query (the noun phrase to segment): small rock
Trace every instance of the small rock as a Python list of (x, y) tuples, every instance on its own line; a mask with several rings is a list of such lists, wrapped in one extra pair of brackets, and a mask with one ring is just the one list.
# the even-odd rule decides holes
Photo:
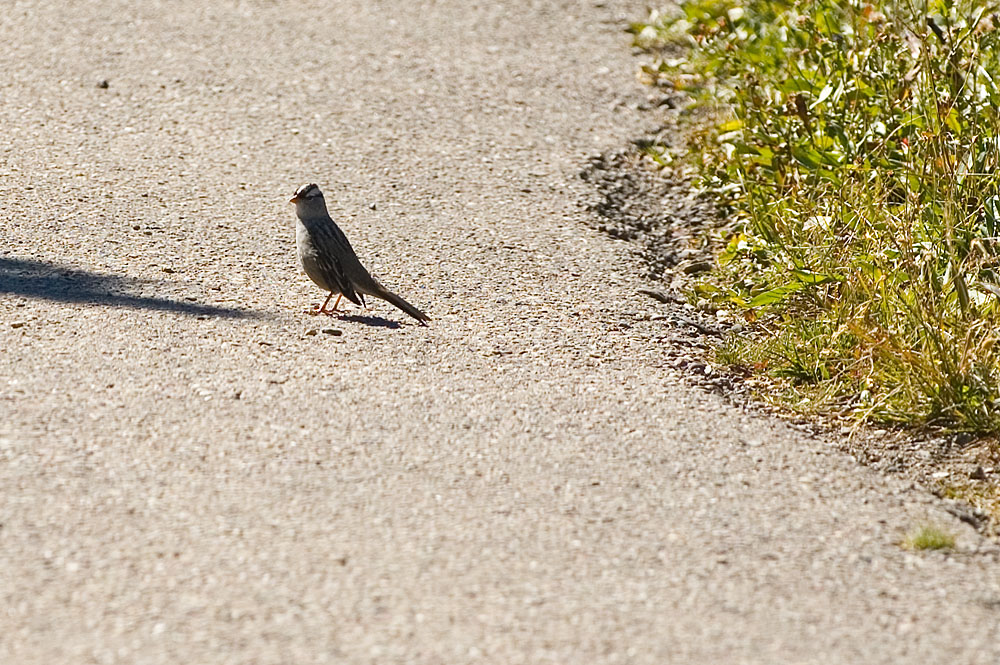
[(955, 441), (958, 446), (965, 446), (971, 443), (976, 440), (976, 436), (974, 434), (966, 432), (959, 432), (955, 437)]
[(639, 289), (638, 293), (646, 295), (662, 303), (675, 303), (679, 301), (679, 298), (668, 293), (667, 292), (653, 289)]
[(311, 330), (307, 330), (304, 334), (307, 336), (314, 336), (318, 334), (318, 330), (316, 329), (309, 329)]
[(23, 327), (28, 324), (27, 323), (26, 321), (16, 321), (11, 323), (11, 327), (14, 328), (19, 328)]
[(986, 472), (982, 466), (978, 466), (969, 474), (969, 478), (973, 480), (986, 480), (987, 476)]
[(714, 315), (717, 310), (711, 301), (705, 298), (699, 298), (696, 303), (696, 308), (700, 311), (706, 312)]
[(706, 272), (712, 269), (711, 263), (707, 261), (702, 260), (700, 261), (693, 261), (682, 266), (681, 267), (682, 272), (689, 275)]
[(109, 88), (109, 82), (107, 79), (103, 79), (98, 82), (96, 87), (100, 89), (105, 89)]
[(331, 328), (326, 328), (321, 331), (325, 334), (336, 336), (342, 336), (342, 330)]

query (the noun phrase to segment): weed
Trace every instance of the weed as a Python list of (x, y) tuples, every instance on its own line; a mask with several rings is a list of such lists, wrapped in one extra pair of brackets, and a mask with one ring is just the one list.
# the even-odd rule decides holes
[(930, 550), (953, 549), (955, 546), (955, 537), (951, 534), (934, 525), (924, 524), (914, 529), (907, 535), (902, 544), (905, 548), (915, 550)]
[[(703, 103), (720, 105), (719, 122), (692, 141), (704, 188), (723, 198), (736, 229), (720, 243), (716, 270), (694, 287), (698, 296), (741, 311), (756, 325), (749, 345), (721, 352), (746, 357), (740, 363), (783, 379), (807, 392), (820, 390), (831, 403), (863, 419), (929, 424), (965, 431), (1000, 432), (1000, 182), (1000, 81), (1000, 33), (993, 7), (971, 0), (851, 1), (816, 0), (688, 0), (674, 13), (654, 14), (648, 22), (632, 25), (637, 44), (662, 55), (644, 74), (652, 81), (688, 92)], [(680, 43), (691, 51), (688, 58), (670, 58)]]

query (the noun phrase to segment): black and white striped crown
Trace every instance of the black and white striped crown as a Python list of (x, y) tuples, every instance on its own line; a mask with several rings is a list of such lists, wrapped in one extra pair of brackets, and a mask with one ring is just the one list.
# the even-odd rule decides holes
[(311, 183), (301, 186), (295, 193), (295, 197), (302, 199), (322, 198), (323, 195), (317, 184)]

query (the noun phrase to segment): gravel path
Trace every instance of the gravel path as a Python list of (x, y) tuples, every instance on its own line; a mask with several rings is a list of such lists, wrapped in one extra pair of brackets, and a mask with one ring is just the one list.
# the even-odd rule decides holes
[[(577, 176), (591, 153), (617, 149), (643, 128), (621, 11), (637, 15), (643, 3), (554, 0), (118, 1), (33, 0), (6, 4), (0, 16), (0, 512), (0, 662), (14, 664), (175, 663), (803, 663), (1000, 662), (1000, 568), (997, 551), (925, 493), (859, 466), (841, 454), (789, 428), (687, 387), (663, 357), (671, 336), (652, 299), (638, 295), (640, 266), (623, 245), (589, 229), (588, 185)], [(294, 264), (291, 192), (308, 180), (319, 182), (361, 256), (383, 281), (436, 319), (424, 330), (385, 304), (345, 321), (303, 315), (323, 297)], [(927, 520), (958, 534), (958, 550), (951, 555), (909, 553), (897, 545), (906, 530)]]

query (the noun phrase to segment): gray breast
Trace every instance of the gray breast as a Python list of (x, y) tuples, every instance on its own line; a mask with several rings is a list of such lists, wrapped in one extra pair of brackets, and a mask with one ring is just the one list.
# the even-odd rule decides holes
[(331, 285), (332, 281), (326, 273), (323, 267), (319, 252), (308, 229), (301, 219), (297, 219), (296, 226), (296, 240), (299, 262), (309, 278), (318, 286), (327, 291), (339, 291), (336, 286)]

